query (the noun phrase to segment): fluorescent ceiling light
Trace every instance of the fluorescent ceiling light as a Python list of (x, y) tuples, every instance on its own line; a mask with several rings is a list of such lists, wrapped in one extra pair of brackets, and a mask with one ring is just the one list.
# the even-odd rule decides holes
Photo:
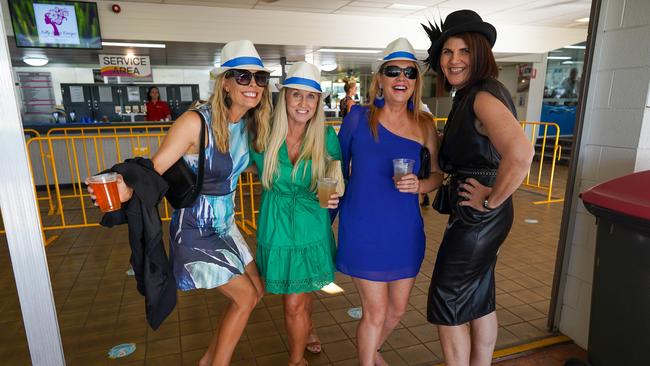
[(588, 18), (590, 17), (586, 17), (584, 18), (580, 18), (575, 20), (576, 22), (583, 23), (588, 23), (590, 19)]
[(381, 50), (358, 49), (347, 49), (327, 48), (322, 48), (317, 51), (318, 52), (327, 52), (348, 53), (372, 53), (372, 54), (381, 52)]
[(426, 8), (426, 6), (419, 5), (407, 4), (394, 3), (386, 8), (390, 9), (409, 10), (418, 10)]
[(335, 63), (331, 63), (327, 64), (322, 64), (321, 66), (321, 70), (326, 72), (330, 72), (336, 70), (338, 67), (339, 66)]
[(577, 45), (573, 46), (575, 45), (569, 45), (571, 46), (566, 46), (562, 48), (571, 49), (586, 49), (586, 46)]
[(141, 43), (119, 42), (109, 42), (103, 41), (101, 46), (108, 46), (129, 47), (151, 48), (166, 48), (166, 44)]
[(27, 64), (31, 66), (37, 66), (35, 67), (47, 65), (46, 64), (50, 61), (45, 57), (33, 57), (25, 56), (27, 57), (23, 57), (23, 61)]
[(564, 61), (560, 64), (573, 64), (574, 62), (573, 61), (569, 61), (567, 60), (568, 61)]
[(560, 60), (569, 60), (572, 58), (568, 56), (548, 56), (547, 59)]

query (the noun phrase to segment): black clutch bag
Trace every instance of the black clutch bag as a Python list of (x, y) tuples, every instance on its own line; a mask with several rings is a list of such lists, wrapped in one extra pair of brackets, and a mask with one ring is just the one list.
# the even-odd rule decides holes
[(450, 187), (448, 183), (443, 183), (438, 189), (432, 203), (432, 208), (442, 214), (451, 214), (451, 206), (449, 190)]
[(192, 206), (196, 200), (202, 189), (205, 159), (205, 122), (201, 113), (198, 113), (201, 119), (201, 127), (199, 147), (198, 172), (196, 175), (182, 157), (171, 166), (162, 176), (167, 182), (169, 186), (165, 196), (174, 209), (178, 209)]
[(418, 179), (425, 179), (430, 176), (431, 168), (431, 154), (426, 146), (422, 146), (420, 153), (420, 167), (417, 175)]

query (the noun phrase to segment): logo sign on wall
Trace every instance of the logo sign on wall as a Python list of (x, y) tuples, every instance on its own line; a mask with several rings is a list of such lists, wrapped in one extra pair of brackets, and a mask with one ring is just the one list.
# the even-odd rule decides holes
[(39, 41), (44, 44), (72, 44), (79, 45), (80, 43), (75, 7), (71, 5), (51, 4), (42, 4), (34, 3), (33, 5), (36, 24), (38, 33)]
[(112, 55), (100, 54), (99, 57), (101, 77), (119, 77), (121, 82), (139, 82), (137, 81), (149, 82), (153, 81), (150, 60), (149, 56), (121, 55)]

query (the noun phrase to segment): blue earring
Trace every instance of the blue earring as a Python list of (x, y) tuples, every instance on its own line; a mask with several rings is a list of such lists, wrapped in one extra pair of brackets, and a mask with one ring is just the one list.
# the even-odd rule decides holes
[(383, 89), (379, 89), (379, 91), (373, 102), (374, 106), (378, 108), (383, 108), (385, 104), (385, 102), (383, 94)]
[(413, 99), (412, 97), (408, 100), (407, 107), (409, 111), (413, 111), (414, 109), (414, 104)]

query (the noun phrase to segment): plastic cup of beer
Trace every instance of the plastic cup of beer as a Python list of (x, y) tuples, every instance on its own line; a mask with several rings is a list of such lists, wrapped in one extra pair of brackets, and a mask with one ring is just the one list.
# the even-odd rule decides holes
[(393, 176), (393, 180), (397, 183), (404, 176), (412, 173), (413, 171), (415, 161), (411, 159), (400, 158), (398, 159), (393, 159), (393, 169), (394, 173)]
[(96, 197), (96, 201), (102, 212), (108, 212), (115, 211), (121, 208), (121, 204), (117, 184), (117, 173), (107, 173), (105, 174), (101, 174), (89, 177), (89, 185), (93, 190)]
[(318, 183), (318, 196), (320, 207), (324, 208), (328, 208), (328, 202), (332, 194), (336, 193), (336, 186), (338, 182), (336, 178), (330, 178), (324, 177), (326, 178), (319, 178)]

